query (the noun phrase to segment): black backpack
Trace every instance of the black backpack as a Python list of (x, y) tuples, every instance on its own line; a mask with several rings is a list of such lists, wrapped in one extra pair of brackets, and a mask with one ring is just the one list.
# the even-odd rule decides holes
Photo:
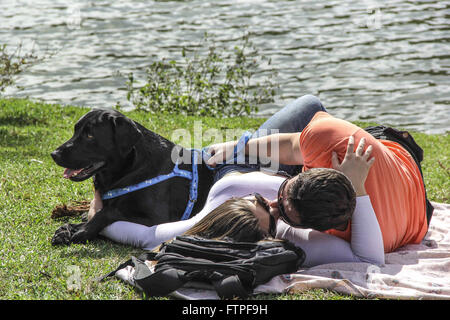
[[(244, 242), (236, 242), (229, 240), (215, 240), (207, 239), (196, 236), (179, 236), (174, 240), (163, 244), (158, 252), (147, 252), (138, 258), (133, 257), (113, 271), (101, 279), (114, 275), (117, 271), (130, 265), (135, 268), (133, 279), (137, 287), (143, 290), (147, 296), (165, 296), (182, 287), (207, 288), (214, 289), (220, 298), (231, 298), (235, 297), (244, 298), (248, 297), (256, 286), (267, 282), (277, 275), (296, 272), (305, 260), (305, 254), (303, 250), (286, 241), (261, 241), (256, 243)], [(153, 271), (146, 265), (145, 260), (157, 261)]]

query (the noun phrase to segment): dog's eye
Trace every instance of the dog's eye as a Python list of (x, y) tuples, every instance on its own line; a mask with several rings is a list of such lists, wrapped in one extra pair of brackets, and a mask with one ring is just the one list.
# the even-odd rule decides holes
[(94, 139), (94, 136), (90, 134), (88, 134), (86, 135), (87, 139), (90, 139), (88, 140)]

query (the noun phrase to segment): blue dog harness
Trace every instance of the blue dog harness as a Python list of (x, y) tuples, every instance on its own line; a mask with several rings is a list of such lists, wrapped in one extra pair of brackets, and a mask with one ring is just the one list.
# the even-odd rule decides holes
[[(205, 154), (210, 155), (206, 153), (207, 146), (201, 150), (191, 149), (192, 157), (192, 172), (182, 170), (178, 168), (178, 161), (175, 165), (171, 173), (157, 176), (134, 185), (126, 187), (114, 189), (107, 192), (102, 195), (102, 200), (106, 200), (118, 197), (128, 193), (142, 189), (156, 184), (174, 177), (182, 177), (191, 180), (189, 200), (186, 208), (181, 219), (181, 220), (185, 220), (189, 218), (198, 196), (198, 171), (197, 164), (198, 166), (197, 152), (200, 152), (203, 160)], [(251, 132), (246, 131), (239, 140), (234, 150), (234, 156), (232, 161), (238, 160), (242, 160), (244, 148), (251, 136)], [(219, 168), (226, 164), (230, 164), (228, 161), (223, 164), (214, 168), (207, 166), (211, 171)]]
[(196, 152), (192, 152), (192, 173), (186, 170), (182, 170), (178, 168), (178, 161), (175, 165), (171, 173), (159, 176), (152, 178), (131, 186), (111, 190), (102, 195), (102, 200), (111, 199), (135, 191), (151, 186), (174, 177), (181, 177), (186, 179), (191, 180), (190, 187), (190, 192), (189, 199), (188, 203), (181, 220), (185, 220), (189, 218), (195, 203), (197, 201), (198, 191), (198, 171), (197, 167), (198, 161)]

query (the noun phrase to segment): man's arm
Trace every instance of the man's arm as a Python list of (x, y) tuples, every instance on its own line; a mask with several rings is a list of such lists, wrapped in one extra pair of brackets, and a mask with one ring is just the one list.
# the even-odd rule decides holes
[[(303, 165), (303, 159), (300, 147), (300, 132), (298, 133), (282, 133), (256, 138), (249, 140), (245, 148), (245, 154), (250, 157), (257, 157), (261, 162), (272, 161), (287, 165)], [(234, 149), (237, 144), (237, 141), (231, 141), (210, 146), (208, 151), (212, 156), (207, 162), (207, 164), (213, 167), (223, 163), (227, 160), (232, 158), (234, 154)]]

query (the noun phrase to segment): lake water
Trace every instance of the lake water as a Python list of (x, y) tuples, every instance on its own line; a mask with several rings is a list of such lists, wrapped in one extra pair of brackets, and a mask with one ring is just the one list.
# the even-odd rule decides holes
[(21, 43), (24, 52), (33, 48), (38, 55), (48, 56), (45, 61), (33, 66), (17, 79), (18, 88), (7, 88), (6, 95), (28, 97), (58, 103), (96, 107), (111, 107), (119, 101), (122, 105), (127, 106), (125, 84), (126, 78), (116, 72), (134, 72), (138, 79), (147, 65), (162, 58), (177, 59), (183, 47), (193, 48), (201, 41), (206, 30), (217, 45), (231, 48), (247, 32), (261, 55), (271, 58), (273, 66), (279, 74), (272, 80), (281, 86), (274, 104), (261, 106), (261, 115), (269, 115), (296, 97), (308, 93), (317, 95), (333, 115), (350, 120), (370, 120), (429, 133), (442, 133), (450, 130), (450, 43), (450, 1), (377, 1), (373, 0), (351, 1), (316, 0), (306, 1), (204, 1), (146, 1), (130, 0), (122, 1), (0, 0), (0, 43), (7, 43), (12, 49)]

